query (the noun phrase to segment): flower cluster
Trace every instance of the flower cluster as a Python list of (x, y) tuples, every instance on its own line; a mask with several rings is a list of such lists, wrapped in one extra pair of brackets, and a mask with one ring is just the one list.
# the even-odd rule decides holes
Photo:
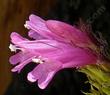
[(14, 32), (11, 33), (11, 39), (12, 45), (11, 43), (9, 47), (12, 51), (16, 52), (16, 50), (20, 50), (15, 55), (11, 56), (9, 60), (12, 65), (16, 65), (12, 70), (12, 72), (16, 72), (20, 73), (20, 72), (24, 66), (25, 66), (31, 62), (38, 63), (38, 64), (32, 71), (28, 73), (27, 78), (29, 81), (33, 82), (38, 81), (38, 86), (42, 89), (46, 88), (46, 87), (52, 79), (56, 72), (57, 72), (62, 69), (67, 68), (77, 68), (90, 64), (96, 64), (100, 59), (99, 55), (94, 49), (95, 45), (92, 41), (87, 33), (88, 32), (83, 32), (79, 29), (74, 26), (69, 25), (63, 22), (58, 21), (54, 20), (48, 20), (46, 21), (37, 16), (36, 16), (32, 14), (32, 15), (29, 16), (29, 19), (24, 26), (28, 29), (29, 29), (28, 36), (33, 39), (31, 40), (29, 40), (25, 38)]

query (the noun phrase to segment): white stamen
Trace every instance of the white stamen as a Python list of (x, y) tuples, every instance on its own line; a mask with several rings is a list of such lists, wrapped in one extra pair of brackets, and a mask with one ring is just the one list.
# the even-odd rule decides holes
[(32, 61), (36, 63), (40, 63), (40, 64), (44, 63), (42, 59), (41, 60), (41, 56), (37, 57), (39, 58), (33, 58)]
[(24, 26), (25, 28), (30, 29), (29, 26), (30, 25), (24, 24)]
[(10, 43), (9, 48), (12, 52), (16, 52), (17, 49), (15, 45), (11, 44)]

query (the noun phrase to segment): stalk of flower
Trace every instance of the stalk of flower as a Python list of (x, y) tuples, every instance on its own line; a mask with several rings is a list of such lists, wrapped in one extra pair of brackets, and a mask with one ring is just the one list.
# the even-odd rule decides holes
[[(103, 37), (101, 33), (99, 33), (99, 37), (98, 39), (95, 34), (94, 37), (96, 38), (91, 38), (96, 41), (94, 42), (98, 44), (98, 49), (97, 47), (96, 52), (100, 53), (103, 59), (103, 61), (100, 61), (99, 64), (94, 65), (90, 65), (83, 67), (85, 68), (80, 68), (78, 71), (82, 72), (86, 74), (88, 78), (88, 81), (86, 83), (88, 83), (89, 81), (89, 83), (91, 86), (90, 92), (88, 93), (83, 92), (84, 94), (89, 95), (110, 95), (110, 68), (109, 61), (110, 63), (109, 53), (107, 51), (106, 47), (108, 47), (108, 43), (107, 42)], [(86, 24), (82, 21), (80, 20), (81, 23), (79, 23), (79, 28), (84, 31), (89, 31), (90, 33), (91, 29), (90, 25)]]
[(30, 15), (29, 20), (28, 22), (27, 20), (25, 26), (28, 30), (29, 28), (28, 36), (34, 39), (33, 40), (29, 40), (20, 36), (20, 35), (14, 32), (11, 35), (11, 40), (12, 44), (10, 46), (11, 51), (15, 51), (18, 50), (20, 51), (16, 54), (10, 57), (10, 63), (18, 66), (15, 66), (12, 70), (13, 72), (17, 72), (20, 73), (20, 72), (25, 65), (30, 64), (30, 62), (33, 62), (38, 64), (32, 71), (28, 73), (27, 78), (29, 81), (33, 82), (38, 81), (38, 86), (42, 89), (46, 88), (49, 83), (52, 79), (55, 74), (60, 70), (66, 68), (82, 68), (87, 65), (94, 64), (99, 64), (100, 61), (102, 61), (102, 57), (100, 56), (99, 52), (95, 52), (97, 47), (86, 32), (83, 32), (78, 29), (74, 26), (69, 25), (63, 22), (52, 20), (48, 20), (46, 21), (37, 16), (33, 15)]

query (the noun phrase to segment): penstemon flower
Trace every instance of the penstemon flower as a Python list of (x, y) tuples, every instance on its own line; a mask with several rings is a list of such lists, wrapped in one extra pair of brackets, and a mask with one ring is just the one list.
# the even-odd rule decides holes
[(16, 72), (20, 73), (20, 72), (24, 66), (25, 66), (31, 62), (37, 63), (38, 64), (32, 71), (28, 73), (27, 78), (30, 82), (33, 82), (38, 81), (38, 86), (42, 89), (46, 88), (49, 83), (52, 79), (55, 74), (60, 70), (66, 68), (78, 68), (86, 65), (93, 64), (97, 64), (101, 59), (99, 55), (95, 50), (94, 48), (96, 47), (95, 45), (89, 37), (89, 35), (85, 32), (83, 32), (78, 29), (74, 26), (69, 25), (63, 22), (58, 21), (54, 20), (48, 20), (46, 21), (37, 16), (33, 15), (30, 15), (29, 20), (28, 22), (27, 20), (25, 25), (24, 25), (29, 31), (28, 33), (29, 37), (33, 38), (33, 40), (29, 40), (20, 36), (20, 35), (14, 32), (11, 35), (11, 40), (12, 44), (10, 44), (9, 49), (10, 47), (11, 51), (15, 51), (15, 53), (18, 49), (20, 51), (16, 54), (10, 57), (10, 60), (9, 60), (11, 64), (16, 65), (12, 70), (12, 72)]

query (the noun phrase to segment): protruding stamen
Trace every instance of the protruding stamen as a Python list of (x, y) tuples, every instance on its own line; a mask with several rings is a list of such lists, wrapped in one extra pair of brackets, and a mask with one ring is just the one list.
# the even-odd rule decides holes
[(40, 64), (44, 63), (42, 59), (41, 60), (41, 56), (37, 57), (39, 58), (33, 58), (32, 61), (36, 63), (40, 63)]
[(9, 48), (12, 52), (16, 52), (17, 49), (15, 45), (11, 44), (10, 43)]
[(30, 29), (29, 27), (30, 26), (25, 23), (24, 26), (25, 28)]

